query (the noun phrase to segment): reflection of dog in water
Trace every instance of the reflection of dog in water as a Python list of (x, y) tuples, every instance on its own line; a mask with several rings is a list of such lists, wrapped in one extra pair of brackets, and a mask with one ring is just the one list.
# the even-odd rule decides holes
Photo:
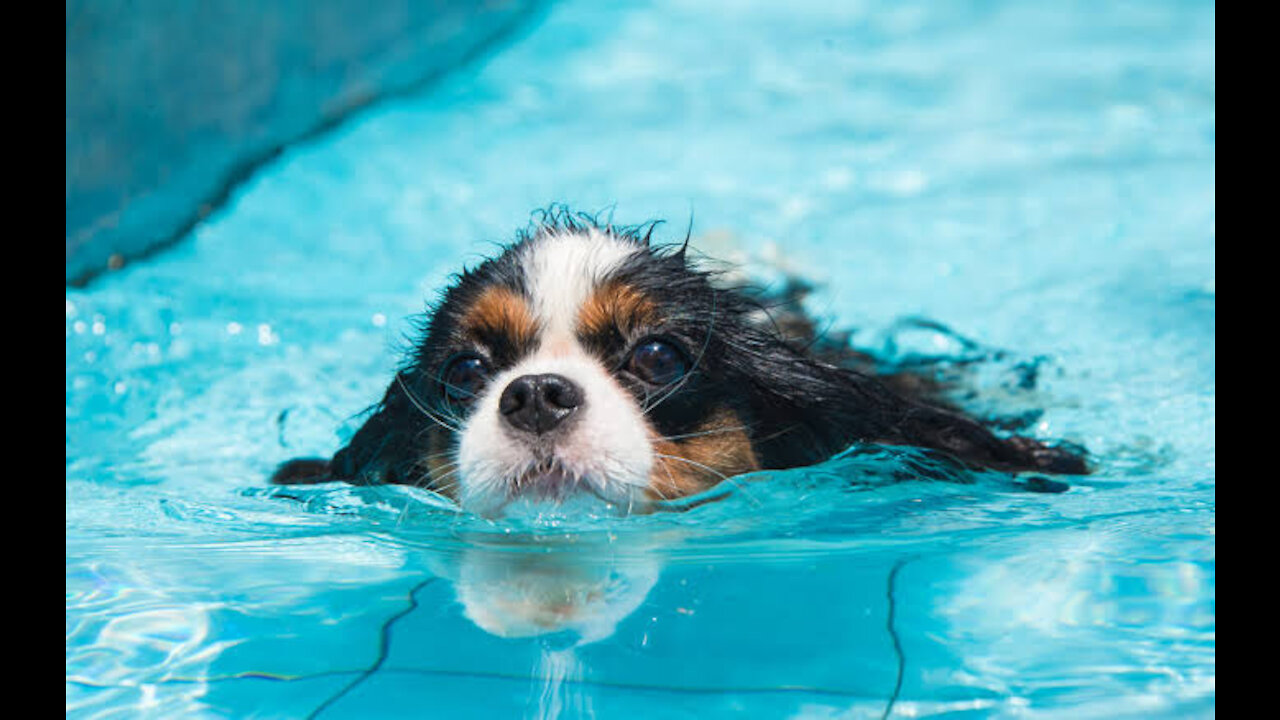
[(660, 576), (660, 566), (656, 556), (648, 556), (632, 544), (625, 557), (617, 557), (616, 548), (602, 543), (597, 549), (578, 542), (560, 548), (555, 541), (540, 537), (538, 542), (497, 544), (475, 539), (460, 553), (436, 560), (433, 570), (451, 581), (466, 617), (486, 632), (508, 638), (539, 636), (565, 632), (568, 644), (584, 644), (610, 637), (618, 623), (632, 613), (643, 601)]
[[(727, 287), (686, 255), (687, 246), (657, 247), (648, 242), (652, 227), (618, 228), (556, 209), (504, 252), (459, 276), (430, 314), (420, 342), (360, 431), (330, 460), (294, 460), (281, 467), (273, 480), (284, 484), (344, 480), (356, 483), (401, 483), (430, 488), (458, 500), (464, 508), (487, 514), (500, 514), (515, 499), (559, 500), (590, 494), (623, 511), (644, 510), (657, 502), (699, 493), (727, 477), (755, 470), (796, 467), (821, 462), (856, 442), (920, 446), (967, 464), (1002, 470), (1083, 473), (1087, 468), (1077, 452), (1023, 436), (999, 437), (978, 421), (928, 398), (929, 384), (904, 375), (880, 376), (856, 352), (824, 342), (797, 306), (774, 309), (747, 291)], [(541, 591), (533, 574), (523, 592), (535, 596)]]

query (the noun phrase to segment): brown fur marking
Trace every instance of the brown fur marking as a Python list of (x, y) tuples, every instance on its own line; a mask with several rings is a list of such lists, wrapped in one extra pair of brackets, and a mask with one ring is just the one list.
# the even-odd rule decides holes
[(719, 409), (704, 424), (690, 432), (691, 437), (668, 440), (654, 436), (655, 465), (650, 475), (648, 493), (653, 500), (673, 499), (698, 493), (731, 476), (760, 469), (759, 463), (749, 438), (738, 415), (729, 409)]
[(584, 335), (600, 335), (615, 330), (625, 336), (655, 322), (658, 316), (656, 304), (638, 289), (624, 283), (614, 281), (605, 284), (596, 290), (581, 307), (578, 314), (578, 331)]
[(491, 287), (483, 292), (463, 317), (461, 322), (463, 330), (482, 339), (495, 334), (505, 336), (513, 347), (523, 348), (531, 346), (536, 339), (538, 326), (526, 299), (513, 290), (503, 287)]

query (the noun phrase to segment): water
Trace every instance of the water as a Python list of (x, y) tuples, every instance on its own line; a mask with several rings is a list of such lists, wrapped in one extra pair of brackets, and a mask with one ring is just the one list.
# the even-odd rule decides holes
[[(228, 206), (174, 250), (66, 295), (67, 712), (74, 717), (870, 717), (1212, 717), (1215, 698), (1215, 8), (1202, 4), (773, 4), (655, 3), (627, 7), (562, 3), (508, 50), (419, 97), (379, 107), (316, 142), (293, 149), (243, 187)], [(960, 356), (972, 350), (949, 334), (897, 322), (924, 316), (1003, 354), (974, 371), (982, 408), (1037, 411), (1030, 433), (1086, 444), (1099, 468), (1063, 495), (1032, 494), (997, 476), (965, 484), (876, 482), (882, 463), (854, 455), (814, 469), (735, 480), (718, 503), (645, 517), (482, 521), (407, 488), (267, 488), (265, 478), (281, 459), (334, 451), (386, 385), (412, 318), (463, 263), (474, 263), (552, 200), (595, 211), (612, 205), (619, 222), (669, 218), (666, 240), (678, 239), (692, 210), (696, 247), (768, 279), (790, 270), (824, 283), (811, 306), (885, 357)], [(1036, 367), (1035, 391), (1005, 391), (1017, 363)]]

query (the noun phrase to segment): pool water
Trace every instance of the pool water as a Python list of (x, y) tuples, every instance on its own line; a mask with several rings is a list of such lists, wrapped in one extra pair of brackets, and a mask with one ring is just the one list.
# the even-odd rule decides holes
[[(1212, 717), (1215, 705), (1215, 9), (1211, 3), (649, 3), (626, 5), (560, 2), (510, 47), (415, 97), (380, 106), (267, 166), (179, 247), (66, 294), (66, 714), (75, 717), (1051, 717)], [(967, 400), (976, 412), (1023, 415), (1031, 435), (1085, 444), (1097, 469), (1060, 495), (1028, 492), (1017, 479), (982, 473), (955, 483), (886, 481), (912, 453), (859, 448), (816, 468), (738, 478), (715, 490), (721, 501), (642, 517), (539, 516), (493, 521), (468, 516), (427, 493), (404, 488), (268, 487), (273, 466), (290, 457), (333, 453), (386, 386), (416, 315), (462, 265), (476, 263), (553, 200), (629, 222), (668, 218), (661, 240), (680, 240), (692, 212), (695, 247), (768, 282), (793, 272), (820, 283), (810, 308), (888, 362), (953, 361), (982, 393)]]

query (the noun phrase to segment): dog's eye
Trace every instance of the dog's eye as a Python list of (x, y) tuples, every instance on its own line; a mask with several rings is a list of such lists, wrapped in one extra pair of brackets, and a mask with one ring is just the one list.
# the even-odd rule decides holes
[(644, 342), (635, 348), (628, 362), (627, 368), (642, 380), (657, 385), (666, 385), (681, 379), (688, 371), (688, 362), (684, 354), (672, 344), (663, 340), (653, 339)]
[(456, 358), (447, 365), (441, 376), (444, 393), (450, 399), (457, 402), (465, 402), (474, 398), (480, 391), (487, 381), (490, 373), (487, 363), (481, 358), (469, 355)]

